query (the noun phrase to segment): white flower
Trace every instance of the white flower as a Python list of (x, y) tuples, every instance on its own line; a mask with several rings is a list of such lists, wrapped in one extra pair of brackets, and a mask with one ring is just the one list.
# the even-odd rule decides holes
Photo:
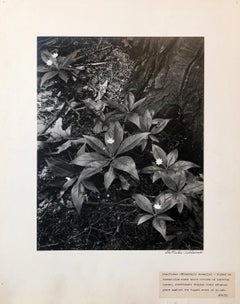
[(108, 144), (113, 144), (114, 143), (114, 139), (113, 138), (109, 138), (106, 140)]
[(164, 161), (160, 158), (157, 158), (159, 159), (155, 159), (157, 160), (155, 161), (157, 165), (161, 165), (163, 162)]
[(159, 203), (155, 203), (157, 204), (154, 204), (154, 208), (158, 210), (162, 209), (162, 207)]
[(53, 64), (52, 60), (49, 59), (46, 63), (49, 67), (50, 66)]
[(57, 58), (58, 57), (58, 53), (56, 52), (55, 51), (52, 55), (53, 58)]

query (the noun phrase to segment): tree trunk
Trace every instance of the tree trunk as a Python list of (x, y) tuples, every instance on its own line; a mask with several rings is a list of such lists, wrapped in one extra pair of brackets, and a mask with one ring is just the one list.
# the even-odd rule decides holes
[(177, 126), (183, 129), (186, 136), (184, 144), (180, 145), (179, 148), (184, 156), (196, 161), (201, 165), (203, 161), (203, 118), (204, 80), (203, 75), (204, 67), (203, 63), (204, 57), (204, 41), (202, 37), (194, 37), (172, 38), (168, 37), (158, 38), (152, 38), (130, 38), (126, 39), (130, 56), (136, 58), (136, 62), (133, 74), (126, 90), (132, 90), (135, 94), (137, 99), (146, 96), (146, 103), (141, 110), (150, 109), (157, 109), (158, 116), (172, 118), (172, 126)]

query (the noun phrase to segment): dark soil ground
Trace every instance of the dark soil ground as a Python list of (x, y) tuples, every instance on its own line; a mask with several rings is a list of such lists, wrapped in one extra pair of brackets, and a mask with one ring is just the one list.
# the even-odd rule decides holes
[[(58, 143), (42, 143), (38, 153), (38, 188), (37, 211), (37, 250), (164, 250), (169, 249), (198, 250), (203, 249), (203, 207), (200, 198), (192, 213), (185, 207), (182, 214), (178, 214), (177, 209), (173, 208), (168, 215), (175, 217), (175, 221), (167, 224), (168, 235), (175, 234), (176, 238), (166, 243), (159, 233), (147, 222), (139, 226), (136, 225), (137, 216), (141, 213), (131, 198), (131, 194), (141, 192), (150, 198), (158, 193), (162, 186), (159, 181), (153, 184), (149, 176), (143, 174), (139, 184), (129, 180), (131, 187), (129, 191), (121, 190), (119, 181), (115, 180), (107, 193), (102, 186), (101, 177), (96, 178), (101, 193), (97, 194), (87, 191), (80, 217), (77, 213), (71, 201), (70, 191), (68, 191), (59, 199), (59, 194), (61, 187), (66, 180), (60, 177), (54, 177), (45, 160), (55, 151)], [(76, 81), (66, 89), (66, 84), (55, 80), (50, 81), (51, 86), (47, 85), (38, 90), (38, 122), (39, 126), (45, 126), (55, 117), (65, 100), (72, 100), (73, 104), (65, 109), (61, 116), (63, 120), (63, 130), (71, 125), (71, 137), (77, 138), (83, 135), (94, 135), (93, 129), (97, 115), (84, 104), (83, 100), (96, 97), (104, 82), (108, 81), (106, 94), (109, 99), (120, 100), (124, 97), (124, 88), (130, 79), (134, 64), (134, 59), (130, 58), (125, 49), (125, 42), (118, 39), (82, 38), (43, 38), (39, 39), (38, 46), (39, 54), (42, 50), (57, 51), (63, 56), (80, 47), (82, 58), (79, 64), (85, 66), (80, 72)], [(171, 150), (186, 134), (177, 133), (169, 139), (166, 135), (161, 142)], [(69, 161), (75, 157), (78, 147), (74, 147), (57, 154), (58, 159)], [(133, 151), (141, 156), (141, 151)], [(146, 159), (146, 155), (142, 155), (142, 160)], [(45, 140), (40, 135), (39, 140)], [(42, 62), (39, 55), (38, 62)]]

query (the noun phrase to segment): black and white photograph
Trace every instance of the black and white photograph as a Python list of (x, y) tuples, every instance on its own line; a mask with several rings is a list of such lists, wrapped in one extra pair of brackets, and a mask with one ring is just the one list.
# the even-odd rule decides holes
[(0, 214), (1, 233), (0, 240), (0, 303), (7, 304), (76, 304), (210, 304), (240, 304), (240, 244), (239, 240), (240, 154), (239, 120), (240, 106), (239, 74), (240, 64), (240, 0), (197, 1), (193, 0), (150, 1), (44, 0), (3, 0), (0, 4), (0, 37), (1, 47), (0, 66), (1, 80), (0, 101), (1, 142), (0, 165), (1, 169)]
[(37, 236), (37, 250), (204, 250), (204, 201), (203, 196), (204, 106), (204, 37), (143, 37), (133, 36), (119, 37), (37, 36), (37, 83), (37, 135)]

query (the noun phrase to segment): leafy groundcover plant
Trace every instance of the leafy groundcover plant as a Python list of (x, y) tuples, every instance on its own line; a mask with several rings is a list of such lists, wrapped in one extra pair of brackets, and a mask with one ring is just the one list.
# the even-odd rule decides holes
[[(192, 162), (179, 159), (178, 148), (166, 153), (161, 144), (164, 140), (164, 135), (171, 117), (164, 119), (160, 117), (153, 111), (141, 110), (146, 98), (136, 101), (134, 95), (131, 91), (126, 94), (124, 100), (100, 100), (105, 106), (101, 108), (102, 128), (97, 132), (88, 132), (76, 137), (71, 126), (63, 127), (64, 116), (60, 117), (48, 128), (44, 127), (44, 132), (39, 134), (39, 148), (43, 162), (47, 165), (46, 169), (52, 174), (51, 180), (47, 182), (54, 185), (54, 193), (40, 202), (40, 206), (47, 205), (51, 201), (55, 201), (59, 205), (71, 210), (75, 209), (79, 223), (82, 221), (86, 211), (90, 227), (92, 225), (91, 218), (86, 210), (87, 206), (98, 206), (94, 201), (98, 200), (100, 204), (105, 204), (110, 208), (124, 205), (131, 210), (124, 210), (124, 218), (129, 220), (135, 227), (137, 236), (141, 233), (138, 227), (144, 227), (145, 239), (155, 231), (158, 235), (157, 239), (162, 244), (170, 244), (175, 240), (179, 240), (180, 223), (186, 229), (191, 229), (194, 222), (197, 218), (202, 204), (203, 178), (198, 165)], [(40, 73), (39, 90), (45, 90), (55, 84), (50, 81), (55, 78), (72, 87), (79, 74), (79, 49), (63, 57), (56, 51), (52, 52), (45, 50), (41, 53), (42, 63), (38, 69)], [(99, 125), (99, 115), (89, 109), (95, 123)], [(65, 107), (65, 115), (75, 111), (67, 101), (67, 110)], [(112, 237), (117, 233), (121, 233), (121, 225), (119, 222)], [(100, 199), (104, 196), (113, 198), (107, 202)], [(79, 224), (79, 237), (85, 232)], [(120, 218), (119, 209), (116, 213), (116, 219)], [(63, 109), (65, 101), (63, 101), (59, 111)], [(94, 99), (90, 99), (92, 105), (96, 103)], [(124, 201), (121, 197), (124, 192)], [(162, 248), (170, 248), (166, 246)]]

